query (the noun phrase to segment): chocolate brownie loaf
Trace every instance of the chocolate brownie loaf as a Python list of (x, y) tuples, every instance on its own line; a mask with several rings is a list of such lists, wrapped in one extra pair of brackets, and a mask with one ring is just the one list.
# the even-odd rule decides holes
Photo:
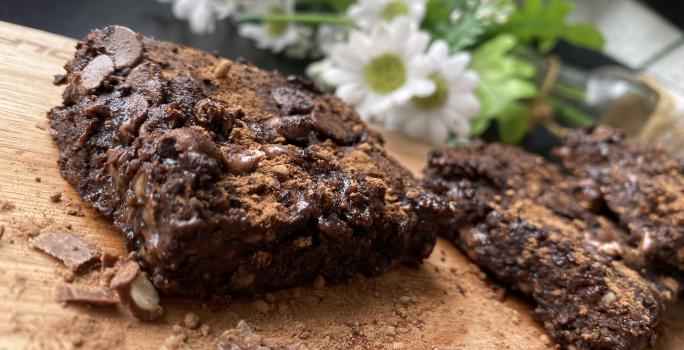
[(443, 231), (476, 263), (491, 273), (495, 279), (531, 297), (536, 303), (535, 313), (560, 345), (582, 349), (641, 349), (653, 343), (662, 310), (677, 296), (679, 286), (673, 278), (649, 272), (640, 274), (617, 259), (621, 253), (609, 250), (627, 234), (609, 220), (595, 215), (586, 209), (567, 190), (572, 179), (566, 178), (558, 167), (515, 147), (476, 142), (470, 146), (434, 151), (430, 156), (425, 178), (426, 185), (445, 198), (451, 205), (467, 209), (452, 217), (442, 219)]
[(629, 246), (638, 249), (639, 255), (646, 263), (674, 268), (684, 272), (684, 162), (668, 155), (658, 147), (627, 138), (620, 132), (604, 127), (577, 130), (570, 134), (565, 141), (565, 145), (556, 152), (567, 168), (584, 181), (587, 186), (593, 186), (597, 192), (594, 202), (599, 204), (595, 209), (614, 216), (630, 235)]
[(435, 242), (434, 216), (444, 209), (436, 197), (423, 189), (410, 173), (384, 152), (382, 137), (367, 128), (350, 107), (333, 96), (322, 93), (310, 82), (263, 71), (248, 63), (227, 60), (205, 52), (141, 36), (122, 26), (113, 26), (93, 31), (78, 45), (74, 59), (66, 64), (66, 76), (57, 77), (56, 84), (66, 84), (62, 105), (48, 112), (54, 138), (60, 149), (59, 167), (65, 179), (76, 188), (81, 197), (114, 223), (123, 234), (129, 250), (137, 251), (141, 265), (148, 271), (155, 286), (165, 293), (199, 295), (252, 293), (306, 283), (320, 274), (333, 283), (357, 272), (376, 276), (398, 262), (419, 262), (429, 255)]

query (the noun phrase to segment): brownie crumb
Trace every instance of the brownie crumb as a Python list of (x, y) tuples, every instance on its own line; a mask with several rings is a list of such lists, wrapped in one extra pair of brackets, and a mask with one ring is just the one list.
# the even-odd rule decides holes
[(184, 323), (185, 327), (194, 330), (198, 328), (200, 324), (200, 321), (198, 315), (194, 313), (187, 313), (184, 318)]
[(273, 343), (262, 336), (253, 332), (249, 325), (244, 320), (240, 320), (236, 328), (224, 331), (217, 339), (216, 345), (219, 350), (257, 349), (264, 350), (307, 350), (310, 348), (301, 342), (296, 342), (295, 344), (282, 346), (273, 344)]
[(270, 310), (270, 306), (265, 301), (261, 300), (257, 300), (254, 302), (254, 306), (257, 311), (263, 314), (268, 314)]
[(200, 331), (203, 336), (208, 336), (211, 332), (211, 327), (207, 324), (202, 324), (200, 327)]
[(319, 275), (314, 279), (313, 286), (313, 288), (319, 290), (324, 288), (325, 286), (325, 280), (323, 276)]
[(60, 192), (55, 192), (49, 196), (50, 201), (54, 203), (61, 201), (62, 193)]
[(0, 200), (0, 212), (5, 212), (12, 211), (16, 206), (12, 203), (8, 201), (4, 200)]

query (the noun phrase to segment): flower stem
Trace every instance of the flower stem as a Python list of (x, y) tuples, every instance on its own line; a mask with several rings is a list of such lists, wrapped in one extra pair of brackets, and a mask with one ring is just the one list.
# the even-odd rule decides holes
[(546, 99), (548, 104), (559, 112), (558, 116), (563, 119), (574, 127), (582, 127), (590, 125), (596, 123), (596, 118), (584, 113), (580, 109), (575, 107), (571, 104), (567, 103), (561, 99), (550, 96)]
[(316, 13), (309, 12), (305, 13), (281, 14), (272, 13), (258, 14), (259, 13), (237, 15), (236, 20), (238, 22), (256, 21), (283, 22), (295, 22), (309, 24), (321, 24), (321, 23), (353, 26), (354, 22), (348, 18), (337, 14), (325, 13)]

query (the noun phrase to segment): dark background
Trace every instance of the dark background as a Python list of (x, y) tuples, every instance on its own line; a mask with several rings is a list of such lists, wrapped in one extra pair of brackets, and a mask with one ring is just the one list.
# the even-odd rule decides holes
[(265, 69), (276, 69), (287, 74), (302, 74), (307, 62), (288, 59), (256, 48), (250, 40), (239, 36), (228, 20), (217, 21), (215, 33), (200, 35), (190, 32), (187, 21), (182, 21), (173, 17), (170, 3), (160, 3), (154, 0), (0, 0), (0, 20), (48, 31), (77, 39), (85, 37), (90, 29), (103, 27), (110, 24), (118, 24), (126, 26), (145, 35), (168, 41), (180, 43), (207, 51), (216, 51), (224, 57), (233, 58), (243, 57)]
[[(235, 59), (242, 56), (263, 69), (277, 70), (283, 73), (303, 75), (307, 62), (288, 58), (282, 55), (274, 55), (270, 52), (257, 49), (251, 40), (240, 37), (227, 20), (218, 21), (215, 33), (200, 35), (190, 32), (187, 22), (175, 19), (172, 14), (170, 4), (148, 0), (0, 0), (0, 20), (40, 29), (78, 39), (83, 38), (91, 28), (103, 27), (110, 24), (120, 24), (131, 28), (135, 31), (160, 39), (180, 43), (207, 51), (216, 51), (222, 56)], [(589, 69), (608, 64), (619, 64), (611, 58), (599, 53), (573, 47), (561, 42), (555, 50), (565, 63), (580, 68)], [(684, 1), (676, 0), (644, 0), (644, 2), (682, 30), (684, 30)], [(551, 148), (558, 144), (558, 140), (541, 127), (535, 127), (523, 143), (523, 147), (531, 151), (546, 155)], [(491, 140), (496, 138), (496, 129), (490, 128), (483, 138)]]
[[(173, 17), (170, 4), (148, 0), (0, 0), (0, 20), (40, 29), (78, 39), (84, 37), (90, 29), (105, 26), (109, 24), (121, 24), (141, 33), (164, 40), (172, 41), (209, 51), (217, 51), (220, 55), (230, 58), (244, 57), (264, 69), (275, 69), (288, 74), (302, 74), (306, 62), (289, 59), (281, 55), (275, 55), (255, 48), (250, 40), (239, 37), (227, 20), (219, 21), (214, 34), (197, 35), (190, 32), (187, 22), (178, 20)], [(598, 54), (562, 45), (556, 50), (565, 61), (583, 68), (591, 68), (609, 63), (616, 63), (610, 59)], [(645, 0), (645, 2), (682, 29), (684, 24), (684, 2), (669, 0)]]

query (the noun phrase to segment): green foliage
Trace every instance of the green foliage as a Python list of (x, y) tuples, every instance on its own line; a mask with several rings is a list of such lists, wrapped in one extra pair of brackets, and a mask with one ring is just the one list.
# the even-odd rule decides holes
[(426, 9), (426, 16), (422, 24), (423, 29), (430, 32), (434, 39), (442, 39), (446, 41), (452, 51), (456, 51), (473, 46), (491, 26), (504, 21), (514, 7), (513, 0), (429, 0)]
[(344, 12), (349, 6), (355, 2), (355, 0), (327, 0), (328, 3), (335, 11), (340, 12)]
[(534, 66), (511, 55), (510, 51), (518, 44), (515, 36), (508, 34), (501, 34), (485, 42), (474, 50), (470, 67), (480, 75), (480, 84), (476, 92), (481, 105), (481, 113), (472, 122), (472, 135), (477, 136), (483, 133), (494, 119), (498, 121), (501, 141), (511, 143), (516, 143), (520, 141), (527, 131), (528, 120), (531, 115), (529, 108), (519, 100), (534, 98), (538, 92), (536, 86), (527, 80), (536, 74)]
[(555, 46), (558, 40), (563, 39), (575, 45), (597, 50), (603, 48), (604, 40), (600, 32), (590, 24), (566, 24), (567, 17), (574, 8), (575, 4), (567, 0), (526, 0), (511, 15), (507, 22), (493, 28), (492, 33), (510, 33), (515, 35), (522, 43), (527, 44), (534, 40), (538, 41), (538, 49), (542, 52), (547, 52)]

